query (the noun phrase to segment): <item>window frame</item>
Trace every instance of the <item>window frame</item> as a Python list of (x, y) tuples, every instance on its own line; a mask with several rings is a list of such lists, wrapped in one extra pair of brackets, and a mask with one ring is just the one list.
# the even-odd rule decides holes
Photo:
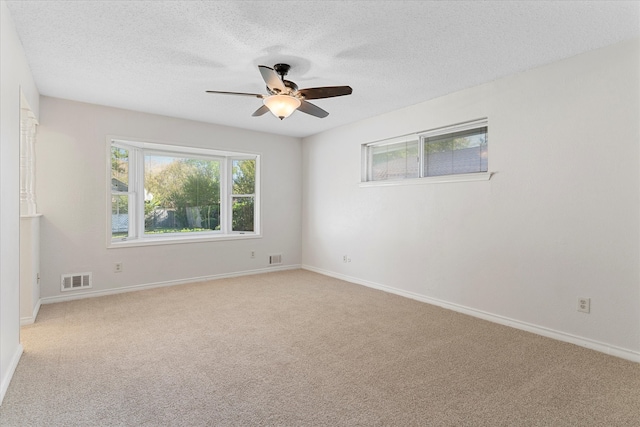
[[(361, 178), (360, 187), (367, 187), (420, 184), (489, 180), (494, 172), (489, 172), (489, 161), (487, 157), (487, 172), (469, 172), (457, 174), (448, 174), (433, 176), (425, 176), (425, 170), (424, 166), (426, 161), (425, 148), (425, 142), (427, 138), (446, 135), (471, 130), (485, 128), (488, 136), (489, 130), (487, 117), (475, 120), (413, 133), (377, 141), (361, 144)], [(371, 176), (372, 148), (414, 140), (418, 139), (418, 177), (404, 178), (397, 178), (382, 180), (373, 180)]]
[[(109, 136), (106, 139), (107, 188), (106, 197), (106, 207), (107, 215), (106, 228), (107, 248), (142, 246), (245, 239), (261, 238), (260, 169), (261, 154), (254, 152), (244, 152), (194, 147), (154, 142), (127, 137)], [(220, 162), (220, 230), (198, 231), (186, 233), (173, 233), (145, 234), (144, 197), (144, 166), (145, 156), (149, 154), (187, 158), (199, 158), (209, 160), (216, 160)], [(232, 173), (234, 160), (255, 160), (254, 195), (254, 231), (232, 231), (232, 190), (233, 180)], [(113, 146), (129, 150), (129, 166), (127, 192), (112, 190), (112, 175), (111, 150)], [(112, 195), (125, 195), (129, 197), (128, 209), (129, 223), (129, 231), (127, 236), (120, 239), (112, 239)]]

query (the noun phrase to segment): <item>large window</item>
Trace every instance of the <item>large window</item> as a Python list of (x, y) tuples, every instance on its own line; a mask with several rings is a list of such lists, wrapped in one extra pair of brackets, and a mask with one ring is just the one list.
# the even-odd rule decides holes
[(447, 127), (363, 145), (363, 181), (386, 181), (465, 174), (484, 173), (488, 171), (488, 129), (486, 119), (475, 121)]
[(109, 139), (110, 198), (110, 217), (109, 240), (112, 245), (151, 244), (193, 239), (238, 238), (257, 235), (259, 230), (258, 199), (258, 185), (259, 155), (192, 148), (122, 140)]

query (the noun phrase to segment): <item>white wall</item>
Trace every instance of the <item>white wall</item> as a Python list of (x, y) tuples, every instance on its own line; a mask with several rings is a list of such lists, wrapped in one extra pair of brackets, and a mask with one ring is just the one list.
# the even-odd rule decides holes
[(0, 403), (3, 398), (21, 354), (22, 348), (19, 342), (20, 315), (19, 310), (19, 273), (20, 269), (19, 256), (20, 245), (19, 238), (19, 160), (20, 138), (20, 109), (21, 95), (25, 98), (34, 113), (38, 116), (38, 92), (27, 63), (22, 45), (17, 35), (5, 2), (1, 0), (0, 5), (0, 191)]
[[(299, 266), (301, 261), (301, 139), (279, 136), (184, 120), (46, 97), (42, 97), (40, 104), (40, 125), (38, 130), (36, 190), (39, 210), (43, 215), (41, 225), (41, 295), (44, 301), (93, 292), (106, 292), (133, 286), (159, 284), (268, 269), (268, 254), (282, 254), (284, 267)], [(106, 227), (107, 221), (106, 184), (107, 164), (105, 144), (107, 135), (115, 135), (171, 144), (262, 153), (262, 238), (255, 239), (107, 249)], [(93, 289), (69, 292), (60, 292), (60, 274), (93, 272)], [(113, 272), (115, 262), (123, 262), (123, 273)], [(249, 258), (252, 250), (256, 251), (255, 259)]]
[[(303, 148), (303, 265), (310, 269), (392, 291), (621, 356), (640, 361), (639, 186), (639, 45), (637, 39), (572, 58), (304, 139)], [(359, 188), (362, 143), (485, 117), (489, 120), (489, 170), (496, 173), (490, 181)], [(577, 313), (577, 297), (591, 297), (591, 314)], [(344, 254), (350, 255), (351, 263), (341, 262)]]

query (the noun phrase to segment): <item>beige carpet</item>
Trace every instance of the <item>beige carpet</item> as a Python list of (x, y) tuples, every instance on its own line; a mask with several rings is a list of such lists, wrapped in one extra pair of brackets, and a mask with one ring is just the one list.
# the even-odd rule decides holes
[(21, 330), (25, 351), (0, 411), (1, 426), (496, 426), (640, 426), (640, 365), (621, 359), (477, 319), (429, 305), (301, 270), (294, 270), (165, 288), (42, 306), (36, 323)]

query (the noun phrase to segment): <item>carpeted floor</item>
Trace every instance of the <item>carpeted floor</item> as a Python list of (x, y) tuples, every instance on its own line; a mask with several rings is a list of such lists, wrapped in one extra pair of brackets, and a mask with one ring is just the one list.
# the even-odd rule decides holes
[(21, 330), (25, 350), (0, 411), (1, 426), (640, 426), (640, 364), (488, 322), (412, 300), (301, 270), (296, 270), (164, 288), (42, 306), (36, 323)]

